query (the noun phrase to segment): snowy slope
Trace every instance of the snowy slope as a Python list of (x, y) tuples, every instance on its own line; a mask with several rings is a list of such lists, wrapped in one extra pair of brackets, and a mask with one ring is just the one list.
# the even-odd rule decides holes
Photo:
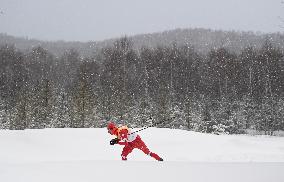
[(123, 146), (110, 146), (108, 141), (112, 138), (107, 132), (105, 128), (101, 129), (53, 129), (14, 131), (0, 130), (0, 181), (7, 182), (72, 182), (78, 181), (82, 182), (93, 181), (175, 181), (216, 181), (220, 182), (231, 181), (284, 181), (284, 137), (256, 136), (218, 135), (205, 134), (180, 130), (163, 129), (151, 128), (143, 131), (139, 134), (152, 151), (157, 153), (162, 156), (165, 160), (164, 162), (158, 162), (147, 156), (140, 151), (135, 150), (130, 155), (127, 162), (120, 161), (120, 153)]

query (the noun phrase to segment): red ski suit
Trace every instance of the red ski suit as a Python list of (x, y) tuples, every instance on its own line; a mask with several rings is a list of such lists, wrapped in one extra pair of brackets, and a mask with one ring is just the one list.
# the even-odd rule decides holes
[(131, 133), (131, 130), (127, 128), (129, 127), (124, 126), (117, 128), (115, 127), (111, 130), (109, 130), (109, 133), (116, 136), (119, 140), (118, 144), (121, 145), (125, 145), (121, 154), (122, 160), (127, 160), (127, 156), (132, 152), (134, 148), (136, 148), (144, 152), (145, 154), (150, 156), (157, 160), (162, 161), (163, 159), (161, 158), (156, 154), (150, 151), (146, 145), (142, 140), (140, 136), (136, 133)]

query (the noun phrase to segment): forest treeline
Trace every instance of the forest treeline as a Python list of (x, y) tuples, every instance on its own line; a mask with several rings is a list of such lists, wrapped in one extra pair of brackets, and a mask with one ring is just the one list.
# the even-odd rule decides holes
[[(75, 50), (67, 50), (61, 57), (56, 56), (39, 46), (28, 52), (23, 52), (10, 45), (0, 46), (0, 129), (27, 129), (55, 127), (105, 127), (105, 123), (110, 119), (135, 127), (141, 127), (146, 126), (154, 122), (161, 123), (158, 127), (177, 128), (212, 133), (244, 133), (248, 130), (258, 130), (272, 135), (274, 131), (284, 130), (284, 63), (283, 50), (267, 40), (259, 48), (247, 47), (236, 53), (224, 47), (215, 48), (206, 53), (202, 54), (189, 44), (180, 44), (174, 43), (162, 46), (135, 48), (131, 39), (124, 37), (114, 41), (113, 45), (106, 46), (95, 53), (91, 56), (83, 57)], [(149, 120), (150, 116), (155, 120)]]

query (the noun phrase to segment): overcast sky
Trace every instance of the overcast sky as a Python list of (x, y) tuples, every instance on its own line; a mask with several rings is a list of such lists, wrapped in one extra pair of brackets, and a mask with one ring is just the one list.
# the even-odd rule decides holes
[(127, 35), (156, 32), (178, 28), (206, 28), (228, 30), (236, 30), (268, 32), (284, 32), (280, 25), (284, 26), (284, 22), (281, 23), (280, 17), (284, 18), (284, 5), (283, 0), (0, 0), (0, 32), (23, 37), (34, 38), (44, 40), (72, 40), (79, 41), (100, 40)]

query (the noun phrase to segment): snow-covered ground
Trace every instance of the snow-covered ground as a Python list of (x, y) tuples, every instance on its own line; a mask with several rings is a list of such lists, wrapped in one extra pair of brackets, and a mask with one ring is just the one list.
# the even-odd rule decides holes
[(120, 153), (123, 146), (110, 146), (108, 141), (112, 138), (107, 132), (105, 128), (99, 129), (53, 129), (14, 131), (4, 130), (0, 130), (0, 181), (7, 182), (77, 182), (118, 181), (161, 181), (165, 182), (172, 181), (197, 181), (240, 182), (247, 181), (266, 182), (270, 181), (277, 182), (284, 182), (284, 137), (258, 136), (230, 135), (214, 135), (178, 130), (155, 128), (150, 128), (139, 133), (142, 138), (151, 150), (164, 158), (165, 162), (158, 162), (138, 150), (134, 150), (129, 156), (127, 162), (120, 160)]

